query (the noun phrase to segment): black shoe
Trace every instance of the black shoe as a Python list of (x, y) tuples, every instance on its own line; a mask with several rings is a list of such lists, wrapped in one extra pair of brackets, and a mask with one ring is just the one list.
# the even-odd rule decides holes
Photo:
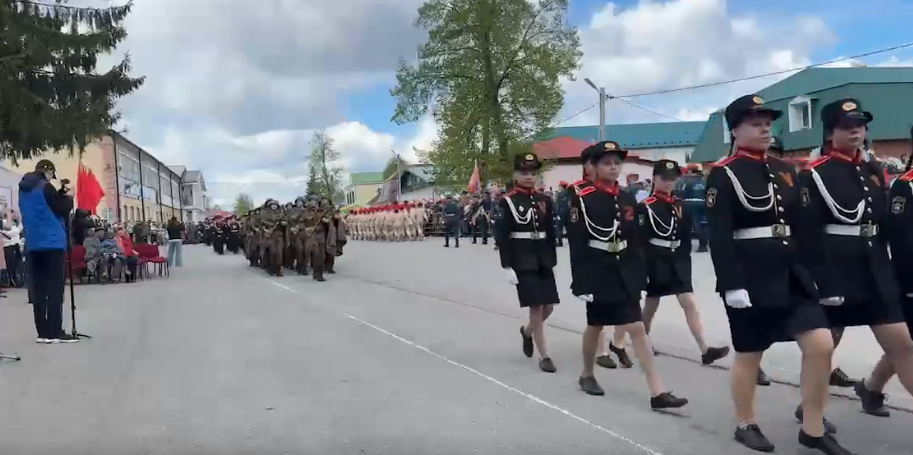
[(449, 248), (449, 244), (445, 244), (444, 246), (445, 248)]
[(520, 330), (522, 341), (522, 350), (525, 356), (529, 358), (533, 357), (534, 351), (534, 344), (532, 336), (527, 335), (525, 331), (525, 327), (521, 325)]
[(459, 244), (457, 244), (456, 243), (455, 248), (459, 248)]
[(757, 424), (748, 424), (737, 428), (734, 436), (736, 441), (740, 443), (746, 447), (759, 452), (773, 452), (775, 448), (774, 444), (763, 434)]
[(324, 282), (327, 280), (322, 276), (314, 276), (314, 280), (320, 282)]
[(596, 357), (596, 364), (604, 368), (611, 369), (616, 369), (617, 365), (610, 355), (601, 355)]
[(669, 409), (680, 408), (688, 404), (688, 399), (677, 397), (671, 392), (664, 392), (650, 399), (652, 409)]
[(559, 242), (556, 246), (558, 247), (562, 247), (564, 246), (563, 243)]
[(549, 373), (556, 373), (557, 369), (553, 362), (550, 358), (546, 357), (547, 358), (540, 359), (538, 364), (541, 371)]
[[(837, 429), (836, 425), (831, 422), (824, 417), (823, 424), (826, 433), (831, 434), (837, 434)], [(800, 424), (804, 421), (803, 416), (803, 410), (800, 404), (797, 408), (794, 414), (795, 418), (796, 418)]]
[(610, 343), (609, 347), (610, 351), (614, 353), (618, 357), (620, 365), (624, 368), (629, 368), (633, 367), (633, 363), (624, 348), (617, 348), (614, 344)]
[(862, 404), (863, 412), (870, 415), (880, 417), (890, 417), (890, 410), (885, 406), (886, 396), (884, 393), (868, 390), (865, 386), (864, 382), (860, 382), (854, 386), (855, 393), (860, 399)]
[(809, 435), (802, 430), (800, 430), (798, 437), (798, 442), (804, 447), (817, 450), (827, 455), (853, 455), (853, 453), (839, 444), (839, 443), (831, 434), (826, 434), (821, 437), (813, 437)]
[(604, 389), (599, 385), (595, 378), (591, 376), (592, 377), (583, 377), (579, 378), (578, 383), (582, 390), (589, 395), (598, 396), (603, 396), (605, 393)]
[(79, 342), (79, 338), (68, 334), (64, 333), (52, 339), (52, 342), (57, 343), (74, 343)]
[(759, 369), (757, 380), (757, 385), (762, 386), (769, 386), (771, 385), (771, 381), (764, 371), (763, 369)]
[(335, 270), (331, 269), (329, 269), (325, 272), (330, 274), (334, 274), (336, 273)]
[(702, 247), (698, 246), (700, 247), (696, 250), (697, 253), (701, 253), (708, 252), (709, 250), (707, 246)]
[(830, 376), (829, 384), (832, 386), (844, 388), (848, 388), (853, 387), (861, 381), (858, 379), (850, 378), (843, 370), (838, 367), (833, 370)]
[(731, 349), (727, 346), (723, 347), (709, 347), (706, 352), (702, 354), (701, 359), (703, 365), (710, 365), (723, 358), (725, 358), (729, 353)]

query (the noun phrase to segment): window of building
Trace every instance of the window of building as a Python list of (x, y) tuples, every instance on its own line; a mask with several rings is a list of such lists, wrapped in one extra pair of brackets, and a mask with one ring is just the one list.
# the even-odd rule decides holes
[(801, 96), (793, 99), (789, 104), (788, 120), (790, 132), (812, 129), (812, 100), (807, 97)]
[(134, 181), (138, 181), (140, 178), (140, 168), (138, 160), (124, 153), (118, 151), (118, 156), (119, 160), (118, 164), (119, 168), (119, 176)]

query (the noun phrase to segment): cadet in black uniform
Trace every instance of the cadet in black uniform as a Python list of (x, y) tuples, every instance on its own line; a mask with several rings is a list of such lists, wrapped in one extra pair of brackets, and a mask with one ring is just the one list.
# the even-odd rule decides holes
[(557, 369), (548, 355), (543, 324), (552, 313), (554, 304), (560, 303), (553, 269), (557, 263), (556, 250), (556, 241), (552, 224), (554, 217), (551, 199), (534, 189), (542, 163), (534, 153), (516, 155), (514, 162), (515, 188), (499, 201), (503, 215), (497, 230), (500, 260), (509, 282), (516, 286), (520, 307), (529, 309), (529, 324), (520, 328), (523, 352), (528, 357), (532, 357), (534, 344), (540, 354), (539, 367), (544, 372), (554, 373)]
[(776, 342), (797, 341), (802, 353), (801, 389), (805, 414), (798, 441), (804, 446), (817, 449), (827, 454), (848, 454), (824, 428), (823, 410), (828, 397), (828, 381), (833, 343), (814, 280), (805, 265), (807, 253), (792, 236), (809, 229), (801, 204), (800, 189), (794, 166), (765, 154), (770, 144), (771, 123), (783, 113), (767, 107), (759, 96), (749, 95), (737, 99), (726, 108), (725, 117), (731, 130), (733, 154), (715, 164), (708, 177), (706, 202), (711, 242), (711, 255), (717, 279), (716, 289), (722, 296), (729, 321), (735, 357), (732, 368), (732, 394), (738, 423), (735, 439), (751, 449), (768, 452), (775, 448), (758, 427), (754, 407), (755, 390), (762, 353)]
[(449, 247), (449, 240), (452, 235), (455, 240), (455, 248), (459, 248), (459, 242), (461, 234), (461, 222), (462, 211), (458, 202), (453, 199), (452, 195), (448, 194), (442, 208), (441, 215), (441, 222), (444, 226), (445, 247)]
[[(873, 161), (864, 162), (862, 154), (868, 123), (874, 119), (855, 99), (842, 99), (824, 106), (821, 114), (825, 135), (821, 158), (813, 162), (801, 176), (803, 203), (814, 223), (815, 230), (806, 241), (812, 245), (815, 255), (809, 258), (816, 281), (827, 305), (825, 309), (831, 326), (840, 329), (856, 326), (869, 326), (885, 352), (886, 360), (894, 368), (901, 384), (913, 394), (913, 345), (900, 302), (901, 290), (887, 249), (889, 238), (881, 228), (891, 226), (891, 208), (886, 197), (883, 169)], [(840, 343), (837, 335), (834, 343)]]
[(648, 278), (643, 310), (643, 320), (646, 334), (650, 333), (651, 323), (658, 309), (661, 298), (665, 296), (675, 296), (684, 312), (687, 324), (702, 354), (702, 364), (709, 365), (728, 355), (729, 347), (708, 347), (705, 341), (700, 315), (693, 297), (691, 252), (691, 222), (688, 212), (683, 210), (683, 201), (673, 197), (671, 193), (682, 172), (677, 162), (663, 159), (654, 164), (652, 194), (638, 205), (636, 213), (641, 236), (646, 242), (644, 246)]
[(594, 163), (596, 180), (592, 185), (579, 190), (571, 196), (569, 215), (568, 242), (570, 249), (573, 294), (586, 303), (587, 327), (583, 336), (583, 370), (578, 384), (587, 394), (604, 396), (604, 391), (595, 379), (593, 370), (597, 352), (597, 346), (603, 327), (614, 326), (630, 334), (635, 353), (645, 373), (651, 396), (651, 408), (658, 409), (683, 407), (688, 401), (666, 390), (655, 367), (651, 347), (643, 326), (639, 301), (646, 278), (635, 218), (636, 201), (633, 195), (620, 190), (617, 180), (627, 153), (616, 142), (604, 141), (591, 146), (591, 151), (583, 153)]
[[(581, 152), (582, 179), (570, 184), (567, 191), (568, 205), (563, 224), (567, 228), (569, 221), (570, 206), (569, 206), (571, 197), (591, 186), (596, 179), (595, 176), (594, 164), (591, 160), (592, 152), (596, 150), (592, 147), (588, 147)], [(610, 355), (606, 347), (606, 333), (611, 331), (609, 327), (604, 327), (599, 336), (596, 351), (596, 364), (604, 368), (612, 369), (616, 369), (617, 365)], [(627, 367), (632, 365), (624, 350), (610, 345), (610, 346), (622, 359)]]
[[(906, 204), (913, 201), (913, 170), (909, 169), (912, 163), (908, 162), (908, 169), (905, 174), (895, 180), (891, 186), (889, 196), (891, 214), (884, 225), (886, 237), (890, 245), (893, 267), (901, 289), (900, 294), (901, 304), (908, 330), (913, 334), (913, 279), (913, 265), (909, 260), (913, 254), (913, 212)], [(896, 372), (890, 357), (885, 355), (880, 360), (867, 380), (855, 386), (856, 394), (860, 397), (863, 411), (871, 415), (882, 417), (890, 417), (890, 412), (884, 404), (886, 398), (883, 389)]]

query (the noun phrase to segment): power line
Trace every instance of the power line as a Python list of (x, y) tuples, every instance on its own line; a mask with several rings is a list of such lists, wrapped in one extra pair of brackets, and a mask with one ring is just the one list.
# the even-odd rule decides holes
[(597, 102), (577, 112), (576, 113), (551, 124), (549, 128), (553, 128), (574, 118), (584, 113), (597, 106), (599, 102)]
[(906, 48), (913, 46), (913, 42), (893, 46), (847, 57), (835, 59), (800, 67), (766, 73), (745, 77), (703, 84), (693, 85), (670, 89), (624, 95), (613, 97), (617, 99), (624, 98), (632, 98), (645, 96), (656, 95), (687, 91), (703, 88), (726, 85), (733, 83), (752, 80), (789, 73), (822, 66), (830, 64), (853, 60)]
[(674, 121), (683, 121), (679, 119), (665, 114), (663, 114), (647, 108), (643, 106), (633, 103), (621, 98), (615, 97), (610, 95), (606, 97), (611, 100), (615, 100), (629, 106), (662, 118), (670, 119)]

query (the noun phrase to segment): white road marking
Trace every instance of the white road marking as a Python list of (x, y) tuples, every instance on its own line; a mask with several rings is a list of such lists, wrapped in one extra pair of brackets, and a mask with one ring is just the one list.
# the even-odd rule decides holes
[[(568, 410), (544, 400), (534, 395), (515, 388), (477, 370), (449, 358), (375, 325), (347, 313), (335, 312), (359, 324), (363, 325), (441, 360), (451, 365), (471, 373), (522, 397), (558, 412), (572, 419), (589, 426), (593, 429), (632, 446), (650, 455), (665, 455), (661, 452), (643, 445), (623, 435), (592, 422)], [(282, 289), (295, 294), (300, 294), (298, 291), (273, 280), (257, 275), (261, 278)]]

